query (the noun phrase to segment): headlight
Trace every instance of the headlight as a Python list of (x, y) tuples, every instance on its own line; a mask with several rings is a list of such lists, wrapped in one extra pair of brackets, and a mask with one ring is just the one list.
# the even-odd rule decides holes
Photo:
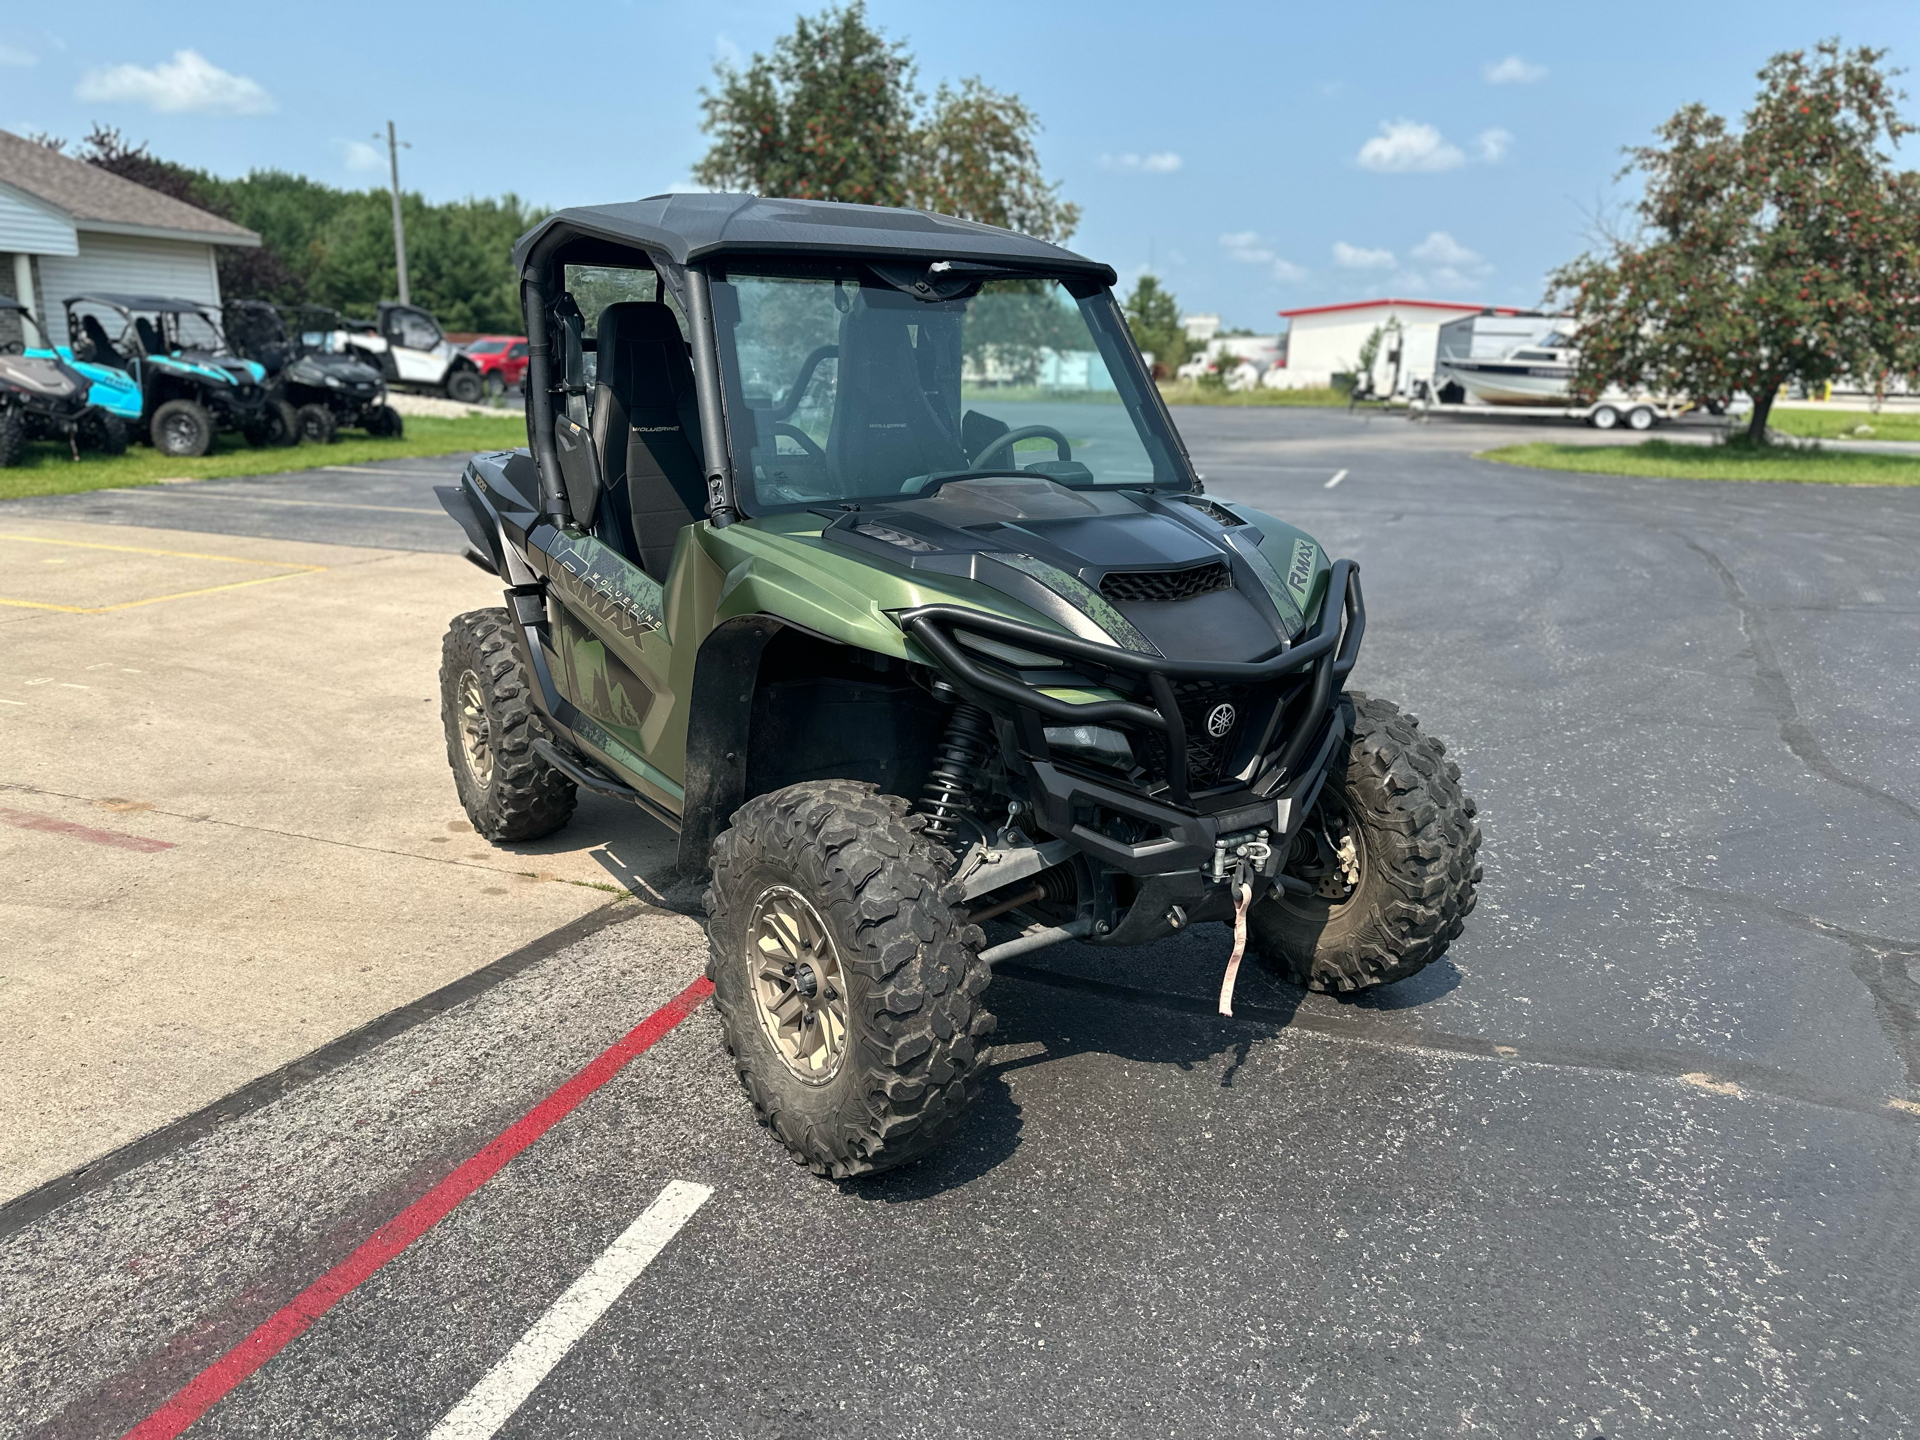
[(325, 384), (330, 387), (335, 388), (340, 388), (343, 383), (338, 376), (331, 375), (325, 376)]
[(1044, 737), (1051, 748), (1093, 763), (1131, 771), (1135, 762), (1129, 741), (1123, 733), (1107, 727), (1091, 726), (1061, 726), (1045, 728)]

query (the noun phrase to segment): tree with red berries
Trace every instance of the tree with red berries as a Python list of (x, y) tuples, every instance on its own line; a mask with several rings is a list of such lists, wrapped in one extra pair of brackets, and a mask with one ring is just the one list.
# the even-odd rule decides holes
[(1762, 89), (1738, 130), (1697, 103), (1683, 108), (1656, 131), (1660, 144), (1631, 148), (1625, 171), (1646, 176), (1637, 233), (1612, 239), (1603, 253), (1584, 255), (1549, 276), (1548, 302), (1578, 317), (1580, 357), (1576, 388), (1593, 397), (1612, 384), (1722, 401), (1743, 390), (1754, 400), (1747, 439), (1764, 444), (1769, 413), (1782, 386), (1797, 381), (1810, 387), (1846, 376), (1874, 388), (1890, 374), (1920, 371), (1920, 173), (1896, 169), (1886, 150), (1917, 128), (1902, 118), (1884, 51), (1827, 41), (1808, 52), (1779, 53), (1759, 73)]

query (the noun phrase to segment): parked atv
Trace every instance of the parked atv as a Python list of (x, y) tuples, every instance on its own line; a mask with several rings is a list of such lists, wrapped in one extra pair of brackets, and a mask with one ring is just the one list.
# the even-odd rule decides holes
[(397, 437), (403, 433), (403, 419), (387, 402), (386, 386), (379, 371), (348, 354), (326, 349), (331, 311), (318, 316), (315, 327), (306, 327), (304, 306), (285, 310), (261, 300), (237, 300), (223, 306), (226, 336), (239, 355), (261, 364), (268, 378), (270, 404), (280, 407), (287, 431), (299, 441), (331, 444), (339, 427), (359, 427), (376, 436)]
[[(1479, 835), (1457, 764), (1395, 704), (1345, 689), (1366, 625), (1358, 567), (1279, 518), (1205, 494), (1115, 303), (1109, 267), (1018, 234), (912, 211), (710, 194), (558, 212), (516, 243), (529, 337), (530, 450), (477, 456), (441, 500), (506, 587), (504, 607), (460, 615), (444, 640), (443, 725), (456, 788), (475, 829), (495, 841), (530, 841), (565, 825), (580, 787), (631, 801), (679, 833), (682, 871), (709, 874), (710, 977), (729, 1050), (756, 1112), (798, 1159), (835, 1178), (882, 1170), (922, 1155), (954, 1133), (981, 1084), (992, 967), (1056, 943), (1139, 946), (1208, 920), (1236, 926), (1220, 1007), (1227, 1012), (1244, 942), (1290, 983), (1342, 994), (1407, 978), (1445, 951), (1474, 905)], [(573, 290), (629, 295), (583, 316)]]
[(330, 343), (356, 352), (383, 375), (389, 385), (422, 392), (436, 392), (461, 403), (478, 403), (484, 395), (483, 377), (474, 360), (447, 340), (438, 322), (427, 310), (383, 301), (378, 306), (378, 318), (371, 322), (342, 319)]
[(231, 354), (211, 308), (193, 300), (98, 292), (65, 300), (70, 353), (82, 363), (122, 370), (139, 385), (142, 397), (141, 425), (154, 447), (164, 454), (185, 459), (206, 454), (218, 430), (238, 430), (255, 446), (293, 443), (278, 409), (269, 405), (262, 366)]
[[(81, 449), (107, 454), (123, 453), (127, 444), (126, 426), (120, 415), (96, 402), (95, 393), (103, 389), (55, 351), (26, 343), (29, 337), (37, 341), (46, 337), (38, 316), (12, 297), (0, 297), (0, 311), (10, 312), (21, 325), (23, 339), (0, 345), (0, 468), (19, 464), (29, 440), (52, 438), (66, 439), (76, 460)], [(108, 386), (101, 398), (110, 406), (125, 408), (125, 393)], [(138, 395), (134, 396), (133, 415), (138, 416)]]

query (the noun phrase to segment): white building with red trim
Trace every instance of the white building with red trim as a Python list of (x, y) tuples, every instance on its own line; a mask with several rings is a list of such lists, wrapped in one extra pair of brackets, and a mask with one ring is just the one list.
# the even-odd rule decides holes
[[(1375, 392), (1386, 393), (1391, 386), (1405, 390), (1411, 380), (1428, 378), (1432, 374), (1440, 324), (1480, 312), (1507, 315), (1520, 313), (1513, 308), (1413, 299), (1385, 298), (1281, 311), (1290, 326), (1279, 364), (1265, 373), (1262, 384), (1279, 389), (1325, 387), (1336, 374), (1354, 374), (1367, 339), (1378, 329), (1384, 334), (1374, 362)], [(1394, 357), (1393, 326), (1398, 323), (1398, 359)]]

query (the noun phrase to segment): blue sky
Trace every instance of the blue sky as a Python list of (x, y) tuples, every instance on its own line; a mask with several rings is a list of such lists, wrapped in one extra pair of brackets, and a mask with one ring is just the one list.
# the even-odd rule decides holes
[[(1043, 118), (1042, 161), (1086, 213), (1074, 245), (1130, 276), (1151, 262), (1188, 309), (1220, 311), (1230, 323), (1271, 329), (1275, 310), (1382, 294), (1533, 304), (1545, 271), (1582, 249), (1596, 216), (1632, 197), (1613, 181), (1621, 149), (1690, 99), (1737, 114), (1766, 56), (1828, 36), (1891, 47), (1893, 64), (1920, 65), (1920, 4), (1830, 3), (1400, 6), (1108, 2), (1095, 6), (985, 0), (937, 7), (873, 0), (870, 15), (917, 52), (923, 86), (975, 74), (1028, 100)], [(681, 187), (702, 148), (697, 94), (717, 59), (766, 48), (800, 7), (790, 1), (523, 7), (484, 3), (430, 6), (338, 0), (323, 7), (98, 1), (72, 11), (16, 5), (0, 36), (0, 128), (80, 136), (95, 119), (151, 142), (157, 153), (228, 174), (275, 166), (345, 186), (384, 182), (384, 157), (368, 147), (389, 117), (414, 147), (402, 155), (403, 183), (436, 199), (511, 191), (543, 205), (607, 202)], [(1920, 166), (1920, 136), (1902, 158)]]

